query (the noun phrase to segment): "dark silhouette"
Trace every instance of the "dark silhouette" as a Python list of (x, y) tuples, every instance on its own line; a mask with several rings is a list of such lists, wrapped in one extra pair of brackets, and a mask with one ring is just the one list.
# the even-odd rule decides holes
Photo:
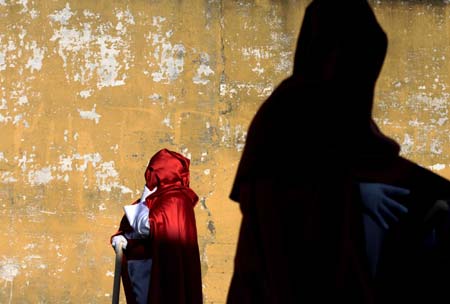
[[(306, 10), (297, 44), (292, 75), (281, 83), (261, 106), (250, 124), (246, 143), (235, 178), (230, 198), (239, 203), (243, 215), (235, 259), (235, 267), (226, 303), (328, 303), (385, 303), (415, 299), (432, 299), (432, 287), (444, 287), (448, 280), (448, 240), (445, 217), (425, 218), (438, 199), (450, 199), (450, 182), (413, 162), (399, 156), (400, 145), (380, 131), (372, 117), (374, 89), (386, 55), (387, 38), (366, 0), (313, 0)], [(372, 228), (363, 221), (364, 210), (359, 186), (363, 182), (388, 184), (410, 190), (409, 195), (392, 197), (408, 209), (407, 213), (395, 215), (399, 221), (392, 222), (386, 233), (376, 268), (376, 275), (372, 273), (366, 249), (372, 240), (367, 238)]]

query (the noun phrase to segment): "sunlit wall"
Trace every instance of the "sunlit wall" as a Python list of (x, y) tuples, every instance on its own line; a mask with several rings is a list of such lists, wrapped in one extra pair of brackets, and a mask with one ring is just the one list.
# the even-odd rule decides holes
[[(0, 0), (0, 225), (2, 233), (0, 254), (0, 303), (111, 303), (114, 266), (114, 253), (109, 244), (109, 237), (116, 230), (123, 213), (122, 207), (138, 197), (144, 183), (144, 171), (150, 157), (161, 148), (169, 148), (180, 152), (191, 159), (191, 186), (201, 198), (196, 210), (202, 265), (205, 303), (224, 303), (231, 275), (240, 217), (238, 206), (227, 198), (245, 139), (248, 125), (258, 107), (280, 81), (291, 73), (294, 48), (307, 0), (241, 0), (212, 0), (60, 1)], [(446, 1), (370, 1), (381, 24), (389, 36), (388, 56), (378, 82), (374, 114), (381, 128), (401, 143), (403, 154), (438, 173), (450, 178), (450, 124), (448, 120), (450, 83), (450, 4)], [(297, 139), (293, 138), (284, 148), (292, 149)]]

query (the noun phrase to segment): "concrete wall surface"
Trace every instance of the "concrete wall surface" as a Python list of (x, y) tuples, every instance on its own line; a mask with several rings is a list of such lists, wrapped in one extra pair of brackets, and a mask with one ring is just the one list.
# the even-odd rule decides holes
[[(0, 0), (0, 224), (2, 240), (0, 257), (0, 303), (111, 303), (115, 254), (109, 243), (109, 236), (114, 233), (123, 214), (122, 206), (139, 197), (144, 183), (144, 171), (150, 157), (162, 147), (176, 150), (191, 159), (191, 186), (201, 198), (196, 210), (201, 256), (205, 303), (224, 303), (232, 272), (233, 261), (241, 215), (237, 205), (229, 200), (228, 196), (245, 140), (247, 127), (258, 107), (281, 80), (290, 75), (297, 36), (308, 0), (136, 0), (132, 1), (102, 0)], [(371, 4), (389, 39), (388, 55), (377, 85), (374, 115), (381, 129), (402, 144), (402, 154), (450, 179), (450, 125), (449, 119), (450, 93), (450, 1), (371, 1)]]

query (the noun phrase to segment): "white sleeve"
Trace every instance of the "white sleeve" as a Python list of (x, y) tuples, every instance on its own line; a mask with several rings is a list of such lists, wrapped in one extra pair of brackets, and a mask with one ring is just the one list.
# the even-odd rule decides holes
[(150, 210), (149, 209), (145, 204), (146, 203), (139, 203), (138, 206), (137, 216), (136, 216), (134, 225), (132, 226), (135, 231), (140, 234), (148, 236), (150, 231), (149, 218), (149, 214)]
[(152, 190), (150, 190), (145, 186), (139, 203), (131, 205), (124, 206), (124, 210), (128, 220), (130, 224), (134, 231), (140, 235), (144, 236), (148, 236), (150, 231), (149, 218), (149, 213), (150, 211), (145, 202), (146, 197), (156, 191), (156, 187)]

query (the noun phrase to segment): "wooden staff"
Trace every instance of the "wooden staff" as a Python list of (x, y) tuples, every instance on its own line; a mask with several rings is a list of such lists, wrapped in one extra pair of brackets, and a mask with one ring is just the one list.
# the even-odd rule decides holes
[(118, 243), (115, 247), (116, 256), (115, 261), (115, 267), (114, 280), (113, 289), (112, 304), (118, 304), (119, 302), (120, 288), (121, 272), (122, 264), (123, 251), (122, 247), (123, 243), (122, 242), (118, 242)]

